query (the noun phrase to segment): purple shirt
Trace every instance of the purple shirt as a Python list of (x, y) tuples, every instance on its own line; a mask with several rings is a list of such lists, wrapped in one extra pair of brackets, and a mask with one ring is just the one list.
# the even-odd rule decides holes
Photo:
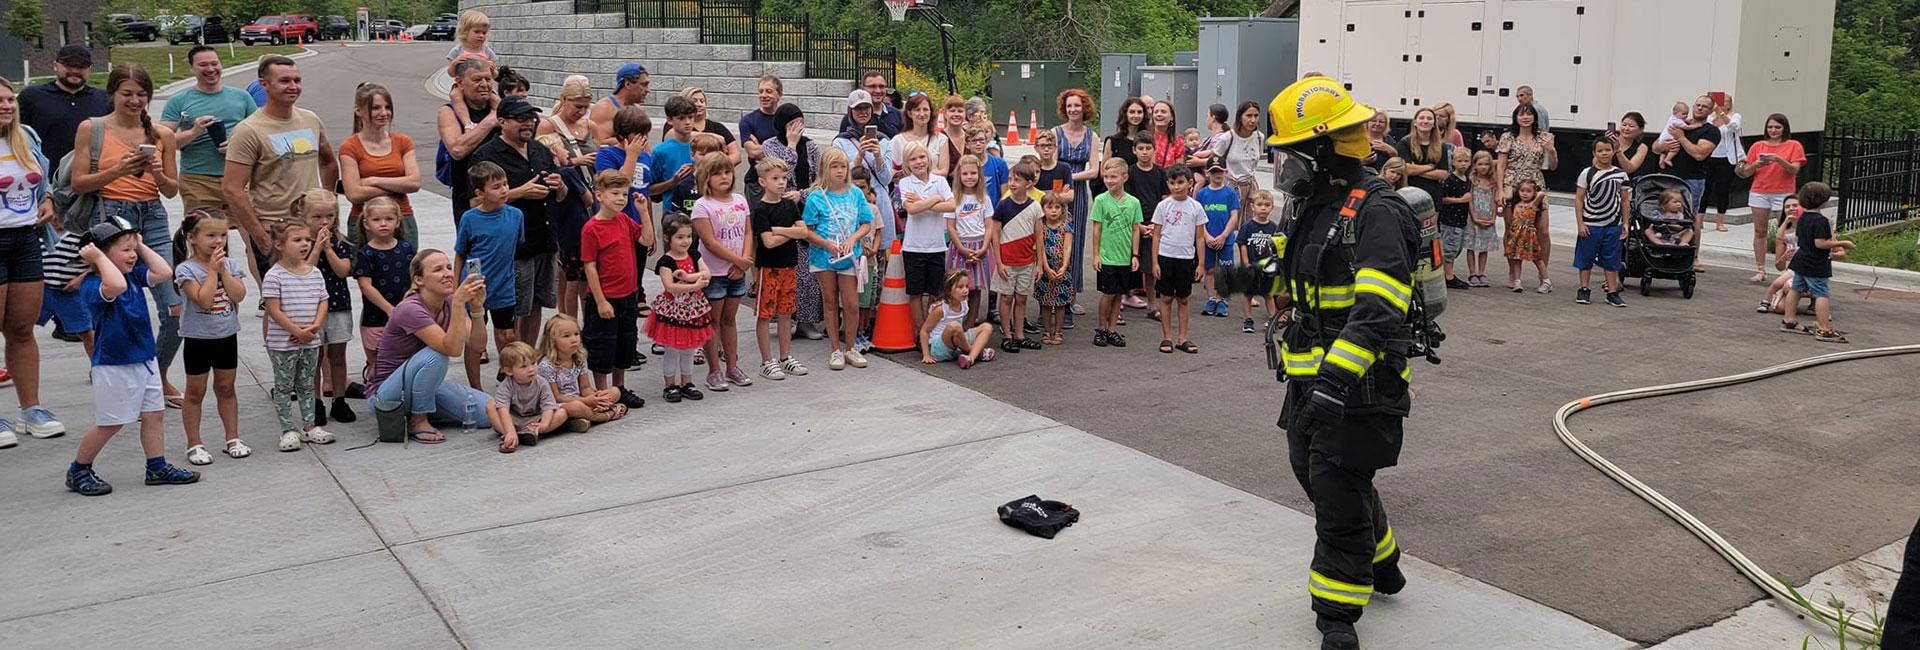
[(448, 298), (439, 319), (435, 319), (424, 303), (419, 294), (408, 297), (395, 305), (383, 330), (376, 356), (372, 375), (367, 382), (366, 391), (370, 394), (377, 390), (381, 382), (395, 370), (418, 353), (429, 346), (414, 334), (430, 326), (446, 327), (453, 308), (452, 297)]

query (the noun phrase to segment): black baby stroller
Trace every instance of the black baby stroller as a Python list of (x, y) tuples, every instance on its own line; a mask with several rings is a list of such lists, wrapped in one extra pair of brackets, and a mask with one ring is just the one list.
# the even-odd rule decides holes
[[(1631, 182), (1632, 217), (1625, 249), (1624, 277), (1640, 277), (1640, 295), (1650, 295), (1653, 279), (1677, 280), (1685, 298), (1692, 299), (1696, 283), (1696, 273), (1693, 269), (1698, 251), (1691, 245), (1668, 245), (1649, 239), (1645, 233), (1649, 226), (1671, 227), (1682, 223), (1661, 218), (1661, 197), (1668, 191), (1678, 191), (1685, 195), (1688, 191), (1684, 180), (1665, 174), (1649, 174)], [(1683, 221), (1686, 228), (1694, 227), (1694, 208), (1683, 202)]]

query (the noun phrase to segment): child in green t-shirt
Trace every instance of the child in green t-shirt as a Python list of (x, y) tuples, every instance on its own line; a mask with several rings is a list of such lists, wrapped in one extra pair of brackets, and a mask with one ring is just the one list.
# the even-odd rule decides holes
[(1088, 218), (1091, 228), (1091, 237), (1098, 245), (1097, 289), (1102, 293), (1098, 314), (1099, 318), (1093, 342), (1097, 346), (1125, 347), (1125, 338), (1116, 331), (1123, 297), (1135, 288), (1139, 268), (1138, 255), (1139, 238), (1135, 236), (1135, 228), (1141, 221), (1140, 201), (1124, 191), (1128, 176), (1127, 163), (1117, 158), (1109, 158), (1102, 166), (1101, 177), (1108, 191), (1093, 198)]

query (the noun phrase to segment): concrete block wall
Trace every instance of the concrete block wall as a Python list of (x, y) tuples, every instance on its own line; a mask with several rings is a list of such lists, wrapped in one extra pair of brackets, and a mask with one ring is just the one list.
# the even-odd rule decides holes
[(811, 127), (832, 128), (844, 110), (846, 95), (854, 88), (851, 80), (803, 79), (804, 63), (753, 61), (750, 45), (700, 44), (697, 28), (624, 28), (619, 13), (575, 14), (572, 0), (526, 2), (510, 0), (461, 0), (460, 9), (479, 9), (491, 18), (490, 44), (503, 62), (528, 78), (536, 105), (552, 104), (565, 77), (579, 73), (589, 78), (598, 97), (612, 89), (614, 72), (624, 63), (637, 62), (648, 69), (653, 89), (646, 103), (655, 108), (687, 86), (698, 86), (706, 91), (709, 117), (732, 127), (745, 112), (756, 109), (758, 78), (769, 73), (782, 78), (786, 99), (808, 113)]

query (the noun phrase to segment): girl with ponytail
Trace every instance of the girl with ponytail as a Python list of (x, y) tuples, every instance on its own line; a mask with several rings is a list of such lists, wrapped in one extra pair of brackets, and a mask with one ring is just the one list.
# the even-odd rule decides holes
[[(86, 161), (98, 150), (99, 170), (88, 174), (84, 165), (76, 166), (71, 177), (74, 192), (99, 192), (103, 215), (119, 217), (139, 230), (147, 247), (169, 258), (173, 256), (173, 235), (160, 197), (174, 197), (178, 191), (178, 176), (173, 129), (153, 123), (148, 111), (154, 88), (148, 73), (136, 63), (122, 63), (112, 69), (105, 85), (113, 109), (108, 115), (82, 121), (75, 132), (74, 160)], [(170, 282), (152, 288), (151, 294), (160, 316), (160, 332), (157, 341), (159, 366), (168, 407), (180, 409), (182, 396), (166, 376), (180, 347), (179, 326), (180, 295)], [(93, 136), (97, 121), (102, 125), (102, 136), (97, 141)], [(171, 264), (181, 260), (174, 258), (166, 260)]]

